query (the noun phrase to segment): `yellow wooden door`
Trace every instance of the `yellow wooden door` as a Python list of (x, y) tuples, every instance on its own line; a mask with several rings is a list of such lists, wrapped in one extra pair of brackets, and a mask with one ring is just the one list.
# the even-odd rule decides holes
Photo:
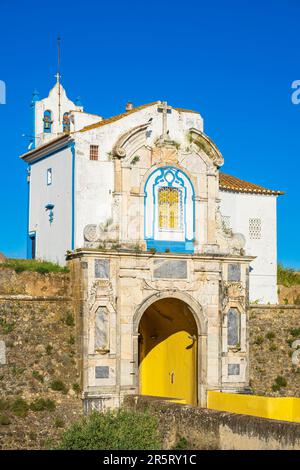
[(172, 334), (156, 344), (145, 356), (140, 358), (140, 394), (174, 398), (179, 400), (183, 403), (197, 405), (197, 344), (196, 337), (183, 330)]

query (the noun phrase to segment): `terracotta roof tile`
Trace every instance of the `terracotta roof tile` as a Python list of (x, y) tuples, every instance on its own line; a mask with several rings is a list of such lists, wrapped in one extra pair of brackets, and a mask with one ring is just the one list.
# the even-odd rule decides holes
[(260, 194), (281, 195), (285, 193), (281, 191), (268, 189), (258, 185), (248, 182), (227, 174), (219, 172), (219, 186), (221, 190), (226, 190), (230, 191), (250, 193)]
[[(151, 103), (142, 105), (125, 112), (118, 115), (116, 115), (93, 124), (87, 126), (78, 131), (79, 132), (85, 132), (91, 130), (95, 128), (101, 127), (105, 125), (110, 124), (127, 116), (131, 114), (139, 111), (148, 107), (150, 107), (161, 102), (157, 101)], [(181, 112), (200, 114), (196, 111), (180, 108), (174, 108), (176, 111)]]
[(157, 101), (151, 103), (139, 106), (123, 113), (118, 115), (116, 115), (98, 122), (85, 127), (80, 130), (79, 132), (85, 132), (91, 130), (95, 128), (101, 127), (105, 125), (110, 124), (123, 118), (126, 117), (131, 114), (141, 110), (159, 103), (159, 101)]
[(199, 112), (194, 110), (192, 110), (181, 108), (174, 108), (175, 110), (179, 112), (183, 112), (190, 113), (199, 114)]

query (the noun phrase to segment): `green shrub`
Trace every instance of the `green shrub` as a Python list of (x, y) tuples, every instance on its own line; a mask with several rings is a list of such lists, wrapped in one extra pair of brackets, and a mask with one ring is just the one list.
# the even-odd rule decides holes
[(270, 340), (274, 339), (276, 335), (275, 334), (274, 332), (270, 331), (265, 335), (268, 340)]
[(277, 348), (276, 344), (272, 343), (271, 342), (269, 349), (270, 351), (274, 351), (278, 349)]
[(10, 425), (11, 423), (11, 422), (8, 416), (6, 415), (4, 415), (0, 414), (0, 425)]
[(37, 380), (42, 383), (44, 382), (44, 378), (38, 371), (34, 370), (32, 373), (32, 376)]
[(277, 280), (278, 284), (288, 287), (295, 285), (299, 285), (300, 283), (300, 274), (295, 271), (295, 270), (288, 268), (284, 268), (282, 264), (278, 264), (277, 275)]
[(157, 251), (155, 247), (151, 247), (149, 251), (151, 252), (149, 253), (155, 254)]
[(11, 410), (16, 416), (21, 417), (26, 417), (28, 413), (29, 407), (27, 403), (24, 399), (20, 398), (16, 398), (14, 402), (12, 403)]
[(68, 390), (66, 386), (63, 382), (63, 381), (59, 379), (54, 379), (50, 384), (50, 388), (55, 391), (60, 391), (65, 394), (66, 394)]
[(30, 409), (33, 411), (43, 411), (47, 410), (50, 411), (54, 411), (56, 407), (54, 400), (48, 399), (39, 398), (35, 400), (30, 404)]
[(19, 259), (7, 259), (1, 266), (10, 268), (15, 270), (16, 273), (20, 273), (26, 271), (30, 271), (39, 272), (40, 274), (53, 273), (69, 272), (69, 268), (60, 266), (59, 265), (48, 261), (35, 260)]
[(161, 449), (161, 444), (158, 432), (158, 423), (156, 418), (147, 413), (122, 410), (114, 411), (109, 410), (103, 413), (94, 411), (89, 416), (78, 421), (63, 433), (58, 449), (71, 450), (80, 449), (109, 450), (138, 450), (142, 449), (149, 450)]

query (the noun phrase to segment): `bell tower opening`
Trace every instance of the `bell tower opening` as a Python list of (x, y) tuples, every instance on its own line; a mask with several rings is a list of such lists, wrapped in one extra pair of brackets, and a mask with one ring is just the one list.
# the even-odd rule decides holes
[(139, 388), (141, 394), (145, 395), (165, 397), (180, 401), (185, 404), (197, 405), (197, 384), (198, 366), (197, 362), (198, 352), (198, 329), (192, 312), (187, 304), (178, 298), (163, 298), (150, 305), (144, 313), (139, 323), (139, 375), (140, 381)]

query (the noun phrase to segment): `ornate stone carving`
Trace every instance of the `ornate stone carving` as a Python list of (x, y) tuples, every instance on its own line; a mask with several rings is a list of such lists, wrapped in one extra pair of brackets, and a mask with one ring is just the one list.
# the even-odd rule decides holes
[(98, 226), (94, 224), (88, 224), (84, 229), (84, 240), (90, 242), (94, 242), (98, 240), (100, 235)]
[(246, 241), (244, 235), (240, 233), (234, 233), (229, 229), (225, 229), (222, 222), (222, 218), (219, 206), (216, 212), (216, 222), (217, 242), (220, 247), (220, 251), (225, 254), (244, 255), (246, 250), (244, 250)]
[(162, 162), (165, 163), (178, 163), (178, 152), (176, 148), (175, 147), (171, 148), (163, 147), (154, 147), (152, 151), (152, 162), (153, 164)]
[(126, 157), (126, 150), (123, 148), (119, 146), (114, 148), (114, 155), (118, 158), (122, 158)]
[(231, 301), (233, 301), (238, 302), (244, 309), (245, 307), (245, 303), (246, 295), (245, 288), (241, 282), (224, 282), (223, 303), (223, 310), (227, 304)]
[[(90, 247), (96, 247), (109, 241), (113, 243), (117, 241), (118, 235), (118, 229), (119, 229), (118, 225), (113, 223), (113, 219), (109, 218), (104, 222), (98, 225), (92, 224), (87, 225), (84, 229), (84, 234), (85, 246)], [(119, 207), (117, 203), (115, 209)]]

